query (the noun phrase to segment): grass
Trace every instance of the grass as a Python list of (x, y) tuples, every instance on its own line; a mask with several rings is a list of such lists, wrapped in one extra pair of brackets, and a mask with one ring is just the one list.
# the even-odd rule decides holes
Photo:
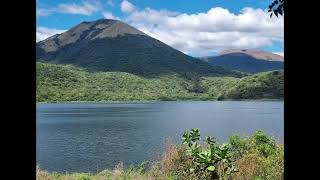
[[(109, 170), (105, 170), (99, 173), (55, 173), (57, 172), (50, 173), (37, 168), (37, 180), (190, 180), (211, 179), (210, 173), (207, 171), (190, 171), (190, 169), (197, 168), (193, 160), (186, 152), (187, 147), (184, 145), (178, 145), (174, 144), (169, 141), (166, 141), (166, 150), (158, 160), (149, 164), (144, 163), (124, 169), (121, 163), (113, 169)], [(284, 167), (284, 148), (282, 144), (275, 143), (274, 139), (265, 135), (265, 134), (258, 130), (254, 135), (250, 136), (242, 137), (235, 135), (231, 136), (228, 143), (231, 147), (233, 156), (236, 160), (236, 167), (239, 171), (230, 175), (227, 179), (238, 180), (278, 180), (283, 179)], [(220, 173), (218, 165), (217, 167), (218, 172)]]

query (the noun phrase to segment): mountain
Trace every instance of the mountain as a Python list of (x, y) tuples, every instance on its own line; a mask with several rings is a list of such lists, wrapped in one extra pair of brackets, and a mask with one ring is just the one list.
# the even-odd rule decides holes
[(124, 23), (117, 20), (102, 19), (91, 22), (83, 22), (67, 31), (61, 34), (55, 35), (37, 43), (36, 46), (36, 53), (37, 61), (59, 64), (71, 64), (93, 72), (104, 72), (117, 71), (131, 73), (137, 75), (148, 76), (152, 76), (171, 73), (182, 74), (180, 75), (190, 74), (194, 74), (216, 76), (239, 76), (242, 74), (217, 66), (210, 66), (208, 63), (189, 56), (169, 46)]
[(81, 68), (70, 65), (66, 65), (36, 62), (37, 81), (36, 96), (37, 102), (57, 102), (80, 101), (119, 101), (142, 100), (195, 100), (238, 99), (279, 99), (283, 98), (283, 71), (266, 72), (240, 78), (230, 77), (202, 77), (195, 79), (189, 79), (183, 78), (175, 74), (170, 74), (162, 75), (156, 78), (151, 78), (139, 76), (124, 72), (89, 72)]
[(217, 66), (222, 66), (234, 70), (251, 73), (255, 73), (275, 70), (279, 70), (283, 69), (284, 65), (284, 60), (282, 56), (275, 54), (263, 51), (252, 49), (228, 49), (230, 50), (225, 50), (221, 52), (218, 56), (202, 58), (205, 61), (212, 65)]
[(220, 52), (220, 55), (224, 55), (234, 53), (240, 53), (245, 54), (249, 56), (253, 57), (257, 59), (265, 60), (270, 61), (278, 61), (283, 62), (284, 60), (285, 59), (281, 56), (277, 54), (275, 54), (268, 52), (255, 49), (228, 49)]

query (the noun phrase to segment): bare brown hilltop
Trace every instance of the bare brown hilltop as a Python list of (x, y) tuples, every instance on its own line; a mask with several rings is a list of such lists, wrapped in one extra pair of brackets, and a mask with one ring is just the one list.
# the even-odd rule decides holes
[(86, 40), (87, 41), (91, 41), (100, 38), (100, 39), (107, 38), (115, 38), (115, 37), (127, 34), (138, 35), (142, 35), (146, 36), (146, 34), (122, 22), (117, 20), (107, 19), (102, 19), (97, 21), (89, 22), (83, 22), (77, 25), (64, 33), (55, 35), (45, 40), (38, 43), (41, 48), (48, 52), (53, 52), (64, 46), (74, 43)]
[(268, 52), (256, 49), (228, 49), (220, 52), (219, 55), (223, 55), (235, 53), (239, 53), (254, 57), (254, 58), (263, 60), (272, 61), (278, 61), (283, 62), (284, 60), (285, 59), (281, 56), (280, 55)]
[(221, 66), (229, 69), (236, 70), (244, 72), (252, 73), (256, 73), (275, 70), (279, 70), (283, 69), (284, 65), (284, 58), (281, 56), (276, 54), (255, 49), (228, 49), (220, 52), (218, 56), (206, 57), (202, 59), (212, 65), (217, 66)]

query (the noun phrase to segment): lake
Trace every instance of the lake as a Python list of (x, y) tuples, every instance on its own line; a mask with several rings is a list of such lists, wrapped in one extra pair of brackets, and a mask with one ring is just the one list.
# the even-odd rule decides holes
[(210, 135), (215, 137), (221, 141), (226, 141), (230, 135), (236, 133), (249, 135), (253, 133), (257, 130), (263, 130), (268, 134), (274, 136), (279, 142), (283, 143), (284, 122), (283, 113), (283, 101), (179, 101), (165, 102), (127, 102), (117, 103), (49, 104), (37, 104), (37, 163), (41, 169), (49, 171), (68, 172), (95, 172), (115, 167), (119, 162), (123, 162), (124, 166), (140, 163), (146, 160), (152, 160), (158, 157), (164, 149), (164, 139), (169, 138), (175, 143), (181, 143), (181, 137), (184, 131), (194, 128), (200, 128), (201, 136)]

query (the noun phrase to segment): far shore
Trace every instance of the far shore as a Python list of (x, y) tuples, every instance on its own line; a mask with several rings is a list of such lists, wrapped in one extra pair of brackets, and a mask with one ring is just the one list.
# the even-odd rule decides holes
[(43, 102), (35, 102), (38, 104), (84, 104), (88, 103), (93, 104), (115, 103), (143, 103), (162, 102), (199, 102), (204, 101), (208, 102), (227, 101), (252, 101), (261, 102), (278, 101), (282, 102), (285, 100), (281, 99), (233, 99), (215, 100), (216, 99), (210, 100), (200, 100), (194, 99), (196, 100), (130, 100), (112, 101), (61, 101)]

